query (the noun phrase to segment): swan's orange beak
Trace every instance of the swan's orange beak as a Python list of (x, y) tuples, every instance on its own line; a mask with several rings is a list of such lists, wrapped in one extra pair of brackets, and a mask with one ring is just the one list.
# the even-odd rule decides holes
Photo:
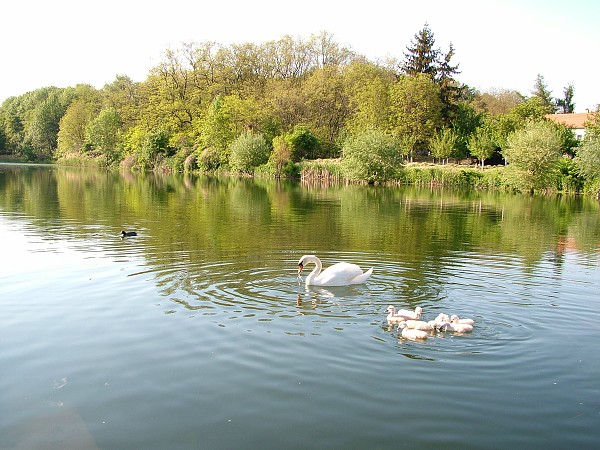
[(299, 266), (298, 273), (302, 272), (303, 268), (303, 264), (301, 263), (299, 263), (298, 268)]

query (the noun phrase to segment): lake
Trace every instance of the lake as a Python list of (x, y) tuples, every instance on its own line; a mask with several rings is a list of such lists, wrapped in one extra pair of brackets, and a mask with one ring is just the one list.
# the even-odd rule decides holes
[[(543, 197), (434, 188), (314, 185), (263, 180), (112, 173), (62, 167), (0, 164), (0, 449), (193, 449), (257, 449), (598, 448), (600, 436), (600, 204), (593, 198), (566, 196)], [(404, 340), (385, 318), (388, 304), (409, 310), (421, 305), (425, 321), (443, 312), (475, 319), (473, 333), (438, 332), (423, 341)], [(365, 285), (306, 289), (303, 280), (311, 266), (298, 277), (298, 261), (303, 254), (317, 254), (326, 266), (344, 260), (375, 271)], [(120, 230), (137, 231), (137, 237), (121, 239)]]

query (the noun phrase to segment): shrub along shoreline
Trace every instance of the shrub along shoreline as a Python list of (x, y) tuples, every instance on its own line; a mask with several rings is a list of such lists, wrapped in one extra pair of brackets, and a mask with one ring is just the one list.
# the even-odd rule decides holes
[(377, 182), (359, 181), (352, 181), (345, 177), (340, 159), (305, 160), (297, 164), (300, 178), (305, 181), (314, 182), (337, 182), (388, 185), (416, 185), (447, 186), (461, 188), (483, 190), (498, 190), (527, 193), (550, 194), (554, 193), (571, 194), (581, 194), (598, 196), (600, 189), (600, 183), (584, 183), (580, 177), (574, 176), (568, 168), (571, 159), (565, 158), (555, 176), (551, 187), (540, 190), (523, 190), (520, 186), (515, 174), (509, 166), (487, 166), (456, 164), (439, 164), (428, 162), (417, 162), (404, 164), (395, 177), (386, 181)]
[(408, 163), (399, 170), (394, 178), (383, 181), (370, 182), (365, 180), (361, 181), (352, 181), (345, 177), (339, 159), (303, 161), (298, 163), (301, 180), (316, 181), (348, 182), (364, 184), (389, 185), (422, 185), (449, 186), (480, 189), (510, 189), (509, 183), (503, 178), (504, 166), (490, 166), (483, 169), (476, 165), (446, 164), (439, 164), (422, 162)]
[[(244, 177), (297, 179), (304, 182), (323, 184), (366, 184), (388, 186), (412, 185), (423, 186), (443, 186), (481, 190), (496, 190), (526, 193), (549, 194), (577, 194), (592, 195), (600, 198), (600, 182), (588, 183), (570, 171), (571, 159), (563, 158), (550, 186), (544, 189), (524, 190), (510, 166), (481, 166), (477, 164), (467, 164), (451, 163), (441, 164), (430, 162), (407, 162), (398, 169), (394, 177), (378, 181), (351, 178), (345, 173), (342, 158), (305, 160), (295, 163), (291, 163), (282, 170), (277, 170), (270, 162), (255, 168), (254, 173), (242, 173), (223, 168), (212, 171), (205, 171), (186, 166), (182, 171), (175, 171), (168, 165), (159, 165), (153, 172), (166, 174), (179, 172), (188, 174)], [(58, 161), (58, 165), (69, 166), (90, 167), (106, 170), (114, 170), (115, 166), (108, 168), (102, 158), (64, 158)], [(124, 162), (119, 166), (120, 170), (135, 170)]]

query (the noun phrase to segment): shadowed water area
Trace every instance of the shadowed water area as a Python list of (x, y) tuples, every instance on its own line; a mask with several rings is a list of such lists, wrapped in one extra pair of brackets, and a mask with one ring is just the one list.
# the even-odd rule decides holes
[[(284, 182), (95, 172), (51, 166), (0, 165), (0, 449), (52, 448), (103, 449), (130, 448), (412, 448), (594, 448), (600, 441), (600, 212), (597, 200), (581, 197), (533, 197), (510, 194), (407, 187), (339, 186), (323, 187)], [(472, 334), (434, 333), (425, 341), (406, 341), (387, 323), (385, 310), (389, 304), (409, 310), (421, 305), (425, 321), (443, 312), (475, 319)], [(297, 273), (299, 257), (316, 253), (326, 267), (341, 260), (375, 271), (365, 285), (307, 289)], [(121, 239), (120, 230), (136, 231), (138, 236)]]

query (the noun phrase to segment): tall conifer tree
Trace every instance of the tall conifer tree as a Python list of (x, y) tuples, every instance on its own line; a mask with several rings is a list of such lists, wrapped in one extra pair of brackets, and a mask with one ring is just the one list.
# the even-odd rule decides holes
[(407, 53), (405, 53), (405, 60), (401, 68), (406, 75), (411, 76), (421, 73), (429, 74), (432, 78), (436, 77), (438, 69), (438, 62), (440, 50), (434, 48), (435, 41), (434, 36), (427, 23), (414, 37), (414, 41), (411, 41), (411, 45), (407, 47)]
[(440, 99), (442, 103), (442, 114), (444, 122), (449, 126), (456, 113), (459, 101), (463, 94), (463, 87), (454, 79), (454, 75), (459, 74), (458, 65), (452, 65), (451, 60), (454, 55), (454, 46), (450, 44), (448, 53), (444, 54), (440, 49), (434, 47), (435, 43), (434, 35), (426, 22), (422, 30), (415, 34), (414, 38), (404, 55), (405, 59), (401, 67), (403, 73), (408, 76), (414, 76), (421, 73), (429, 75), (440, 88)]
[(548, 88), (542, 75), (538, 73), (532, 92), (532, 97), (538, 97), (546, 108), (549, 113), (554, 113), (556, 110), (554, 101), (552, 97), (552, 92)]

